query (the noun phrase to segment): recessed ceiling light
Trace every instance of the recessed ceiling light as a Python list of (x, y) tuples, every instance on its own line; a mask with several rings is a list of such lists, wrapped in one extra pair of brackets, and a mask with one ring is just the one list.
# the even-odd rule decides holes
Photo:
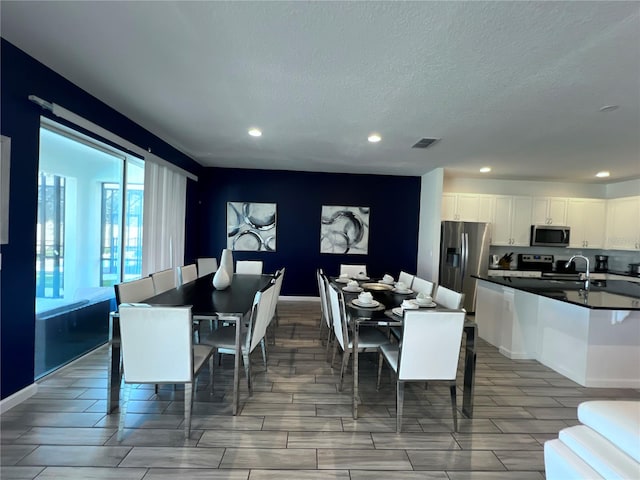
[(609, 171), (601, 171), (596, 174), (596, 177), (603, 178), (611, 176)]
[(491, 171), (491, 167), (486, 166), (481, 168), (480, 167), (480, 172), (483, 173), (487, 173)]
[(258, 137), (262, 136), (262, 132), (260, 129), (256, 128), (250, 128), (248, 132), (250, 136), (257, 137)]
[(601, 112), (608, 112), (616, 110), (619, 108), (619, 105), (605, 105), (598, 110)]
[(372, 143), (377, 143), (381, 141), (381, 136), (378, 134), (374, 133), (370, 135), (369, 134), (368, 141)]

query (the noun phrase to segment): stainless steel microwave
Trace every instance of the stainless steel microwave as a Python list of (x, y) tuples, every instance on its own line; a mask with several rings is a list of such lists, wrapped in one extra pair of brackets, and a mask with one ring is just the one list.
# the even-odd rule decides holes
[(564, 247), (568, 247), (570, 242), (570, 227), (566, 226), (536, 225), (531, 225), (531, 235), (530, 246), (543, 246)]

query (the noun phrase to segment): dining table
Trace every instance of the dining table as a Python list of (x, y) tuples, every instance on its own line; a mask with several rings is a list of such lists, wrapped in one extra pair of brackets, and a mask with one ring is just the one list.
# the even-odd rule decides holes
[[(350, 291), (344, 278), (333, 277), (329, 279), (342, 291), (352, 333), (353, 351), (352, 359), (353, 365), (353, 385), (352, 414), (354, 419), (358, 419), (358, 405), (360, 401), (358, 388), (359, 366), (358, 344), (359, 332), (362, 327), (397, 327), (402, 328), (403, 310), (401, 306), (405, 300), (415, 300), (417, 293), (409, 289), (403, 292), (398, 292), (393, 284), (369, 279), (358, 279), (358, 289)], [(465, 334), (465, 351), (463, 381), (463, 395), (462, 412), (468, 419), (473, 417), (473, 400), (475, 379), (477, 324), (473, 321), (466, 318), (464, 323), (463, 330)], [(356, 305), (358, 296), (363, 291), (370, 291), (375, 301), (372, 306), (362, 306)], [(434, 302), (429, 308), (433, 310), (451, 310)]]
[[(230, 286), (222, 290), (217, 290), (212, 284), (213, 272), (193, 281), (168, 290), (140, 302), (149, 305), (178, 306), (191, 305), (192, 316), (224, 319), (226, 323), (235, 324), (235, 352), (233, 402), (232, 410), (233, 415), (237, 415), (239, 408), (239, 374), (241, 357), (240, 328), (242, 320), (252, 307), (255, 295), (272, 281), (273, 276), (265, 274), (234, 274)], [(119, 315), (116, 310), (110, 314), (109, 343), (109, 361), (107, 399), (107, 414), (111, 413), (118, 409), (121, 381), (120, 359), (121, 355)]]

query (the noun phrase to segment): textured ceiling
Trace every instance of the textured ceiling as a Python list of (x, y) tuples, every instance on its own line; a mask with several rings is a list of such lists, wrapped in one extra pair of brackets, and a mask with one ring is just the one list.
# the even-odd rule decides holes
[[(608, 168), (613, 175), (607, 182), (640, 176), (640, 2), (148, 2), (44, 2), (3, 0), (0, 4), (2, 37), (204, 165), (334, 172), (419, 175), (441, 166), (453, 176), (477, 176), (480, 166), (491, 165), (493, 178), (566, 180), (589, 183), (597, 171)], [(442, 139), (427, 150), (410, 149), (423, 136)], [(264, 129), (263, 138), (252, 138), (245, 133), (252, 125)], [(382, 142), (370, 145), (365, 138), (373, 131), (381, 133)], [(621, 106), (617, 111), (599, 112), (600, 107), (612, 104)]]

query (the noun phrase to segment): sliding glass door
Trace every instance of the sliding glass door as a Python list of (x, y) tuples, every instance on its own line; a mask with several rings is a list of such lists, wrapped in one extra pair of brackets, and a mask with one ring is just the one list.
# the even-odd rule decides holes
[(114, 306), (114, 283), (141, 277), (144, 164), (142, 160), (43, 118), (40, 131), (40, 159), (38, 187), (38, 206), (36, 248), (36, 322), (35, 379), (65, 364), (108, 340), (108, 313)]

